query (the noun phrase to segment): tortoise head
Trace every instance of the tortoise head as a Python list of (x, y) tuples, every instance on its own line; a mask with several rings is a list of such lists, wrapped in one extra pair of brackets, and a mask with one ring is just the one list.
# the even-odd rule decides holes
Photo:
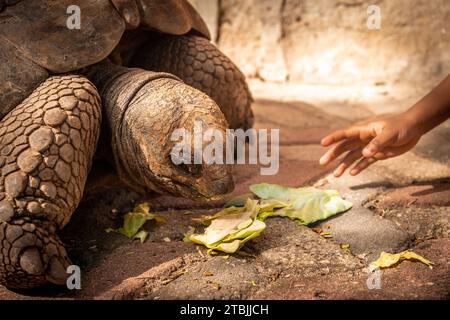
[(133, 153), (123, 153), (130, 171), (135, 173), (134, 180), (155, 191), (198, 200), (212, 198), (232, 191), (234, 185), (230, 166), (224, 164), (225, 138), (227, 123), (224, 116), (215, 102), (206, 95), (176, 79), (170, 78), (159, 78), (151, 81), (144, 85), (131, 101), (122, 121), (122, 141), (127, 141), (126, 145), (132, 147)]
[[(113, 152), (119, 177), (130, 186), (139, 191), (150, 190), (198, 200), (211, 198), (231, 192), (234, 186), (230, 166), (221, 161), (215, 161), (211, 158), (222, 158), (218, 155), (225, 151), (226, 139), (224, 139), (228, 125), (223, 114), (215, 102), (205, 94), (194, 88), (185, 84), (173, 75), (135, 69), (130, 69), (108, 63), (90, 67), (87, 73), (101, 93), (106, 119), (111, 130)], [(209, 134), (210, 139), (202, 139), (204, 133)], [(208, 157), (201, 157), (206, 154), (213, 155)]]
[(235, 188), (231, 172), (231, 166), (226, 164), (226, 146), (225, 142), (226, 134), (226, 123), (224, 117), (214, 102), (207, 96), (195, 92), (195, 100), (180, 102), (181, 117), (173, 124), (178, 127), (172, 127), (170, 134), (166, 136), (166, 146), (161, 151), (162, 157), (158, 159), (161, 165), (151, 171), (160, 174), (157, 179), (161, 181), (166, 191), (172, 194), (195, 199), (210, 199), (230, 192)]

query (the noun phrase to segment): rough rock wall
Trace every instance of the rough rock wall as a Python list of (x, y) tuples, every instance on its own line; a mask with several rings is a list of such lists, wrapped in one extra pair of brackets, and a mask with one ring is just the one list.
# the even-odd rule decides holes
[[(218, 26), (214, 32), (218, 37), (217, 41), (222, 50), (236, 62), (249, 77), (262, 79), (267, 82), (284, 82), (304, 84), (347, 85), (358, 84), (401, 84), (419, 88), (430, 87), (450, 72), (450, 0), (248, 0), (195, 0), (197, 7), (218, 5), (219, 10), (213, 11), (203, 10), (202, 13), (210, 22), (215, 20)], [(381, 28), (377, 30), (369, 30), (367, 23), (369, 5), (378, 5), (381, 10)]]

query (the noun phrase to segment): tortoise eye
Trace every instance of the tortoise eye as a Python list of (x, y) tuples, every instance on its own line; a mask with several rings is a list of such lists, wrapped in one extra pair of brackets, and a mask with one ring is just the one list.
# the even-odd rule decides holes
[(201, 165), (199, 164), (186, 164), (182, 163), (176, 166), (178, 169), (192, 176), (198, 176), (201, 172)]
[(196, 176), (200, 175), (202, 166), (201, 164), (195, 164), (194, 161), (194, 154), (193, 156), (192, 154), (190, 163), (185, 163), (183, 162), (179, 164), (172, 163), (176, 168), (183, 172), (195, 177)]

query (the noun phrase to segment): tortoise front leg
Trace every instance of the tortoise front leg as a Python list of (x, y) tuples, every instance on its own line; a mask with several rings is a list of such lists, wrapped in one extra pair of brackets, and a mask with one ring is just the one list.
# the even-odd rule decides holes
[(76, 75), (51, 77), (43, 83), (26, 99), (0, 121), (0, 284), (10, 288), (28, 288), (40, 286), (48, 281), (57, 284), (64, 284), (67, 276), (66, 268), (70, 263), (65, 249), (55, 232), (66, 225), (81, 199), (88, 172), (98, 139), (101, 119), (100, 99), (94, 86), (85, 78)]
[(137, 67), (152, 71), (158, 71), (171, 73), (182, 79), (185, 83), (205, 93), (213, 99), (221, 109), (231, 128), (241, 128), (246, 129), (251, 127), (253, 123), (253, 114), (251, 109), (252, 97), (244, 76), (237, 66), (217, 48), (205, 38), (193, 35), (176, 36), (164, 34), (156, 36), (150, 36), (144, 46), (140, 47), (131, 58), (126, 59), (130, 67)]

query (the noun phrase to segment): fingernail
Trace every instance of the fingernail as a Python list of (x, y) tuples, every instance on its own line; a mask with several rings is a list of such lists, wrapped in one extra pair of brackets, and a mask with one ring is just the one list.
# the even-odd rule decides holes
[(350, 171), (350, 174), (353, 176), (357, 174), (359, 172), (355, 169), (354, 169)]

